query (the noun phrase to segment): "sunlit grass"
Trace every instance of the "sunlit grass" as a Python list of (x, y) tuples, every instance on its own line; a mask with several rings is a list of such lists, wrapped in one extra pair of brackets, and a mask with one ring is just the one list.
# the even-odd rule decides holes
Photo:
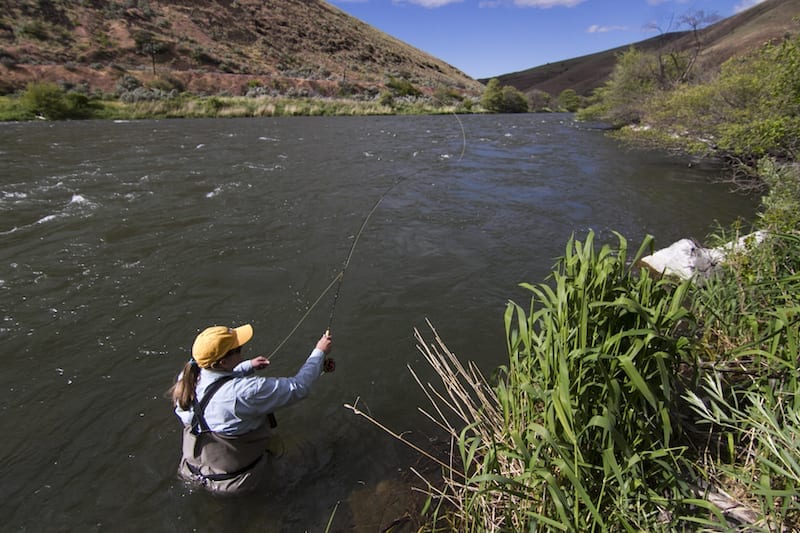
[[(232, 118), (298, 116), (364, 116), (387, 115), (421, 115), (455, 113), (471, 113), (477, 110), (455, 105), (438, 105), (422, 100), (415, 102), (397, 101), (390, 106), (377, 100), (359, 100), (344, 98), (296, 98), (265, 96), (253, 97), (199, 96), (181, 95), (173, 98), (148, 101), (124, 102), (117, 100), (93, 100), (91, 115), (86, 118), (123, 120), (177, 118)], [(17, 97), (0, 97), (0, 120), (30, 120), (36, 117), (21, 106)]]
[(731, 256), (724, 275), (702, 285), (654, 278), (633, 266), (653, 241), (647, 237), (632, 258), (621, 235), (616, 246), (595, 246), (592, 232), (582, 242), (572, 238), (547, 283), (522, 285), (532, 293), (529, 307), (510, 302), (505, 315), (509, 362), (491, 384), (472, 364), (463, 365), (438, 336), (430, 343), (417, 331), (418, 346), (442, 382), (437, 386), (417, 380), (430, 399), (432, 409), (424, 412), (451, 436), (451, 464), (442, 470), (444, 482), (425, 478), (431, 504), (425, 508), (431, 527), (464, 531), (646, 531), (696, 529), (798, 530), (800, 523), (800, 395), (797, 371), (800, 343), (800, 237), (794, 232), (776, 235)]

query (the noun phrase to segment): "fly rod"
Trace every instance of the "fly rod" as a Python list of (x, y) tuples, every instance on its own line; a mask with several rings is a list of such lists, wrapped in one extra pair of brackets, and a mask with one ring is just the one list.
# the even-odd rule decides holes
[[(364, 231), (370, 218), (387, 195), (397, 186), (408, 178), (407, 176), (400, 179), (387, 188), (379, 198), (368, 213), (355, 237), (343, 266), (338, 276), (338, 283), (334, 296), (328, 323), (326, 330), (326, 335), (330, 335), (331, 328), (335, 311), (337, 301), (345, 273), (352, 257), (357, 243), (361, 235)], [(458, 161), (463, 158), (466, 148), (466, 136), (463, 124), (457, 114), (453, 113), (460, 126), (462, 135), (462, 149)]]
[[(361, 236), (365, 230), (371, 217), (388, 194), (400, 184), (410, 177), (406, 176), (401, 178), (388, 187), (377, 200), (365, 217), (355, 237), (341, 269), (330, 283), (313, 304), (309, 307), (304, 315), (290, 332), (273, 351), (268, 357), (269, 360), (275, 355), (292, 336), (326, 294), (336, 285), (336, 289), (334, 295), (328, 322), (325, 334), (330, 335), (333, 321), (340, 291), (346, 272), (354, 253), (357, 244)], [(453, 113), (460, 126), (462, 135), (462, 149), (458, 161), (462, 159), (466, 150), (466, 136), (463, 124), (457, 114)]]
[(311, 312), (331, 289), (336, 285), (333, 301), (325, 334), (330, 335), (337, 302), (343, 280), (347, 269), (353, 256), (357, 243), (367, 226), (369, 220), (380, 204), (389, 193), (394, 188), (407, 178), (401, 178), (384, 191), (372, 207), (364, 219), (359, 230), (356, 234), (341, 269), (330, 283), (319, 296), (302, 317), (295, 326), (267, 358), (272, 359), (275, 355), (293, 335)]
[(402, 178), (385, 190), (375, 203), (364, 219), (359, 230), (355, 236), (347, 256), (343, 264), (341, 271), (337, 277), (338, 283), (334, 295), (328, 322), (326, 330), (326, 334), (330, 336), (330, 332), (341, 287), (344, 279), (344, 276), (349, 265), (359, 239), (363, 233), (371, 217), (386, 196), (398, 185), (407, 178)]

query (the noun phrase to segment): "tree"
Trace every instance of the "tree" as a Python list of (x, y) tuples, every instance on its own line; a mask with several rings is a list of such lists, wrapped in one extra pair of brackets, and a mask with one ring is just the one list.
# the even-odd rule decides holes
[(683, 27), (688, 27), (692, 36), (692, 45), (691, 49), (666, 48), (658, 51), (655, 55), (657, 68), (655, 75), (661, 89), (669, 89), (680, 83), (689, 81), (694, 66), (702, 48), (701, 36), (699, 30), (722, 19), (717, 13), (706, 13), (701, 10), (688, 12), (680, 17), (676, 28), (673, 28), (673, 18), (666, 27), (662, 27), (655, 23), (649, 23), (645, 28), (655, 30), (662, 35)]
[(90, 116), (92, 111), (92, 105), (88, 98), (84, 95), (76, 93), (67, 93), (58, 85), (51, 83), (30, 83), (21, 97), (21, 103), (23, 108), (32, 115), (38, 115), (50, 120), (58, 120), (72, 118), (86, 118)]
[(486, 109), (490, 111), (496, 111), (501, 107), (502, 101), (502, 95), (500, 83), (497, 78), (492, 78), (488, 82), (481, 98), (481, 105)]
[(597, 102), (580, 114), (581, 118), (594, 118), (608, 121), (617, 126), (638, 123), (644, 115), (646, 104), (658, 89), (658, 83), (655, 75), (657, 60), (653, 54), (648, 54), (632, 47), (619, 55), (613, 71), (606, 83), (595, 91), (595, 97)]
[(167, 43), (159, 40), (151, 33), (147, 31), (140, 31), (135, 34), (134, 37), (138, 50), (144, 54), (150, 56), (152, 63), (153, 76), (156, 72), (156, 57), (168, 49)]
[(553, 106), (553, 97), (545, 91), (533, 89), (528, 94), (529, 109), (533, 111), (551, 111)]
[(528, 102), (524, 94), (517, 89), (511, 86), (501, 86), (498, 78), (492, 78), (487, 84), (481, 99), (481, 105), (487, 110), (491, 112), (502, 113), (522, 113), (528, 111)]
[(66, 118), (67, 112), (67, 108), (64, 96), (64, 91), (54, 83), (29, 83), (21, 97), (21, 104), (27, 111), (34, 115), (38, 115), (51, 120), (57, 120)]
[(558, 99), (559, 104), (561, 108), (569, 112), (574, 112), (578, 110), (581, 106), (581, 100), (577, 92), (573, 89), (565, 89), (559, 94)]

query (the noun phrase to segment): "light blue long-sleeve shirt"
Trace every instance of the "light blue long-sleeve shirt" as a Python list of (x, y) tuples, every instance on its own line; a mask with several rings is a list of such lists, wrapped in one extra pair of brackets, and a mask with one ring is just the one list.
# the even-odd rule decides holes
[[(256, 376), (249, 360), (242, 362), (231, 372), (202, 368), (196, 390), (197, 399), (202, 400), (209, 385), (223, 377), (232, 375), (234, 378), (223, 384), (214, 394), (205, 409), (204, 416), (210, 430), (225, 435), (241, 435), (257, 429), (265, 423), (267, 414), (304, 398), (309, 394), (312, 384), (318, 379), (322, 372), (324, 352), (315, 348), (294, 377), (270, 377)], [(177, 406), (174, 411), (184, 424), (192, 424), (193, 409), (184, 410)]]

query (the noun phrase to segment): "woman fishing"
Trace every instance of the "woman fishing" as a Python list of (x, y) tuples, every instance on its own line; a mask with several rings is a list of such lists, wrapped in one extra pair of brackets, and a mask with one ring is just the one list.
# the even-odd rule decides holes
[(269, 366), (269, 359), (261, 356), (248, 360), (243, 359), (241, 347), (253, 337), (253, 328), (249, 324), (233, 328), (217, 326), (207, 328), (196, 337), (192, 347), (192, 357), (186, 364), (169, 394), (175, 405), (175, 412), (184, 425), (182, 455), (179, 470), (180, 477), (200, 484), (214, 493), (237, 493), (250, 491), (257, 487), (266, 462), (265, 454), (271, 428), (276, 425), (272, 411), (305, 398), (322, 371), (333, 371), (332, 360), (324, 358), (332, 349), (332, 340), (327, 331), (318, 341), (315, 347), (294, 377), (261, 377), (253, 373)]

